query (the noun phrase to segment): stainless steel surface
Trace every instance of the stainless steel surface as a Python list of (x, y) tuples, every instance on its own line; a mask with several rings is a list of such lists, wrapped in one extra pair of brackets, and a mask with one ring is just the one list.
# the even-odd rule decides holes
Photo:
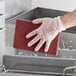
[[(71, 58), (75, 59), (76, 57), (76, 49), (75, 44), (76, 46), (75, 37), (76, 39), (76, 34), (69, 33), (63, 32), (61, 33), (60, 38), (59, 49), (60, 47), (58, 56), (53, 56), (45, 54), (43, 54), (32, 52), (21, 50), (19, 50), (12, 48), (14, 39), (14, 33), (15, 29), (16, 19), (30, 19), (31, 15), (33, 16), (33, 14), (31, 14), (35, 12), (31, 11), (30, 12), (32, 13), (26, 12), (25, 12), (11, 19), (6, 21), (6, 51), (7, 49), (6, 53), (9, 54), (11, 54), (12, 51), (10, 53), (10, 50), (15, 50), (13, 52), (13, 54), (18, 55), (31, 56), (44, 56), (45, 58), (45, 56), (49, 57), (53, 57), (66, 58)], [(35, 17), (31, 17), (33, 18)]]
[[(32, 60), (29, 58), (33, 57), (33, 59), (35, 59), (36, 60), (34, 61), (37, 65), (37, 62), (40, 62), (39, 65), (40, 63), (41, 65), (41, 61), (40, 60), (42, 57), (43, 61), (43, 66), (45, 64), (44, 68), (45, 67), (48, 65), (46, 64), (52, 64), (53, 68), (52, 66), (50, 70), (49, 69), (50, 67), (47, 68), (49, 71), (54, 70), (55, 70), (56, 73), (60, 72), (61, 73), (64, 71), (62, 70), (66, 67), (68, 67), (66, 65), (70, 66), (73, 65), (71, 66), (75, 65), (76, 57), (75, 53), (76, 55), (76, 49), (72, 48), (71, 47), (69, 51), (68, 49), (70, 48), (62, 48), (64, 46), (60, 44), (61, 47), (60, 47), (59, 51), (59, 55), (58, 56), (54, 56), (45, 54), (37, 53), (28, 51), (20, 50), (12, 48), (13, 44), (14, 36), (15, 25), (16, 19), (19, 19), (17, 18), (22, 19), (30, 19), (30, 20), (34, 19), (33, 15), (34, 11), (31, 11), (31, 13), (28, 12), (28, 13), (25, 12), (7, 21), (6, 22), (6, 55), (12, 55), (10, 56), (14, 55), (14, 57), (17, 56), (20, 60), (20, 62), (18, 63), (21, 63), (21, 61), (23, 58), (21, 59), (20, 59), (22, 55), (24, 58), (25, 59), (27, 60), (25, 61), (24, 59), (25, 62), (29, 62), (27, 64), (30, 62), (31, 64), (30, 60)], [(6, 62), (5, 65), (9, 67), (11, 66), (9, 65), (13, 65), (13, 61), (14, 62), (18, 60), (19, 59), (14, 58), (15, 60), (16, 59), (15, 61), (12, 60), (12, 62), (11, 59), (13, 59), (13, 58), (9, 57), (10, 58), (5, 57), (7, 58), (5, 62)], [(70, 37), (71, 34), (68, 33), (63, 33), (65, 32), (61, 33), (63, 35), (60, 37), (64, 39), (62, 40), (66, 40), (66, 39), (70, 41), (71, 38)], [(14, 65), (15, 70), (16, 69), (20, 67), (16, 64), (17, 65)], [(70, 44), (69, 43), (69, 47), (71, 45), (75, 47), (75, 43), (73, 44), (74, 43)], [(8, 58), (10, 61), (10, 62), (11, 63), (7, 63)], [(55, 63), (52, 61), (51, 60), (54, 60), (55, 59), (56, 60)], [(40, 58), (39, 61), (38, 61), (39, 60), (34, 58), (36, 58)], [(64, 63), (66, 59), (67, 62), (64, 64)], [(27, 67), (26, 70), (30, 68), (30, 67)], [(33, 70), (33, 66), (31, 66), (31, 70), (32, 68)], [(62, 69), (58, 69), (60, 66)], [(75, 35), (71, 35), (75, 37), (76, 35), (74, 34)], [(44, 59), (48, 58), (47, 60), (47, 61)], [(42, 71), (46, 70), (44, 69), (42, 70), (40, 71)], [(66, 34), (67, 34), (68, 37), (66, 37)], [(73, 40), (74, 41), (75, 41), (74, 37)], [(32, 17), (32, 18), (29, 17), (33, 16)], [(42, 68), (43, 67), (39, 68), (42, 69)], [(50, 59), (50, 61), (48, 60), (49, 59)], [(61, 66), (64, 66), (64, 68), (63, 67)], [(28, 56), (28, 60), (27, 58)], [(61, 65), (60, 63), (61, 61)], [(35, 66), (34, 68), (36, 68)], [(52, 72), (48, 72), (50, 73)]]
[[(63, 75), (63, 70), (67, 67), (76, 65), (75, 64), (75, 59), (64, 59), (60, 58), (46, 57), (47, 58), (42, 57), (38, 57), (30, 56), (32, 57), (26, 56), (11, 56), (5, 55), (3, 58), (3, 63), (7, 71), (20, 72), (24, 73), (29, 72), (30, 73), (34, 73), (47, 74), (45, 75), (49, 74), (52, 75), (50, 74), (55, 75)], [(74, 70), (71, 70), (67, 72), (70, 73), (69, 75), (75, 72), (72, 71)]]
[[(0, 73), (0, 76), (50, 76), (48, 75), (43, 75), (31, 74), (25, 74), (13, 73)], [(54, 75), (49, 75), (52, 76)]]
[(5, 6), (6, 14), (6, 18), (9, 18), (25, 10), (26, 12), (26, 10), (31, 8), (31, 0), (5, 0)]

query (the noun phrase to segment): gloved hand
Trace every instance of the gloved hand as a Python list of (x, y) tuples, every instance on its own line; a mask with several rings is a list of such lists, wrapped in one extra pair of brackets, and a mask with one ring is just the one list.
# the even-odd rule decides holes
[(46, 42), (44, 51), (47, 52), (52, 41), (57, 35), (58, 33), (64, 30), (65, 30), (65, 29), (62, 24), (60, 19), (60, 15), (59, 17), (53, 18), (42, 18), (36, 19), (32, 21), (34, 24), (40, 24), (41, 22), (41, 26), (33, 31), (27, 34), (26, 37), (27, 38), (29, 38), (37, 34), (37, 36), (28, 43), (28, 45), (29, 47), (36, 43), (36, 42), (40, 40), (40, 41), (37, 45), (35, 49), (35, 51), (37, 51), (42, 47), (45, 42)]

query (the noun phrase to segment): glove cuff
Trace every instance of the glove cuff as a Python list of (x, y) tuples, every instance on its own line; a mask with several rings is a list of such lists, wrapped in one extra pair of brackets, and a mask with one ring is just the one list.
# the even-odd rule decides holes
[(60, 32), (66, 30), (63, 26), (62, 22), (61, 21), (60, 16), (59, 16), (55, 18), (56, 24), (57, 22), (56, 29)]

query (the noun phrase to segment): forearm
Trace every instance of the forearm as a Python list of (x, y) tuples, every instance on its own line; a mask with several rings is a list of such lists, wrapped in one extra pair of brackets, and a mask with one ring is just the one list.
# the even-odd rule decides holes
[(63, 16), (61, 16), (61, 21), (63, 25), (65, 28), (69, 28), (75, 26), (76, 26), (76, 10), (73, 11)]

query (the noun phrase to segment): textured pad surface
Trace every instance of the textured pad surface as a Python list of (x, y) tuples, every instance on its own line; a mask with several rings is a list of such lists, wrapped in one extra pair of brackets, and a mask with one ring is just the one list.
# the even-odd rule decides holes
[[(38, 43), (38, 42), (32, 46), (30, 47), (27, 46), (27, 43), (35, 37), (34, 35), (32, 38), (28, 39), (26, 39), (26, 34), (27, 34), (40, 26), (40, 24), (34, 24), (30, 21), (24, 20), (19, 20), (19, 18), (16, 22), (15, 34), (14, 39), (14, 46), (13, 47), (17, 49), (20, 49), (30, 51), (34, 51), (34, 49)], [(58, 53), (59, 37), (60, 34), (58, 34), (55, 38), (50, 45), (50, 47), (48, 51), (49, 52), (44, 52), (44, 51), (45, 43), (38, 52), (52, 55), (57, 55)]]

